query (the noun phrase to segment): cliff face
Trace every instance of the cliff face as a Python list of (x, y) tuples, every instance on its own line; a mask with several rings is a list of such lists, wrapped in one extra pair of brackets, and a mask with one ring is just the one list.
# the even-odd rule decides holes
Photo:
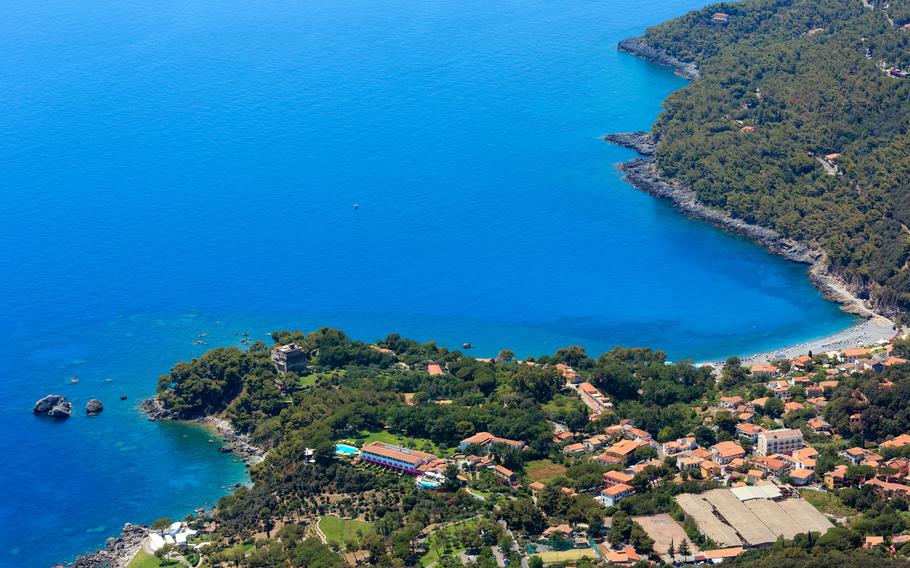
[(657, 144), (647, 132), (608, 134), (605, 140), (634, 150), (644, 156), (619, 165), (628, 180), (634, 187), (660, 198), (667, 199), (689, 216), (709, 222), (729, 232), (745, 236), (762, 245), (774, 253), (796, 262), (810, 265), (809, 276), (814, 285), (830, 300), (840, 303), (845, 311), (866, 317), (875, 315), (860, 298), (863, 292), (848, 285), (837, 275), (829, 273), (827, 258), (823, 251), (784, 237), (772, 229), (748, 223), (732, 217), (724, 211), (711, 208), (699, 202), (694, 192), (681, 184), (661, 177), (653, 155)]
[(696, 64), (684, 62), (662, 50), (654, 47), (648, 44), (640, 37), (622, 40), (618, 45), (618, 49), (623, 52), (636, 56), (648, 61), (673, 68), (676, 74), (682, 77), (691, 80), (696, 80), (699, 76), (699, 72)]

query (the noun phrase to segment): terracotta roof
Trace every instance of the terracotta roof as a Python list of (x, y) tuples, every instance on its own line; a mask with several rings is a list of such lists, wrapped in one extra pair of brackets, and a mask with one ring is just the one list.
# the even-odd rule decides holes
[(629, 440), (623, 440), (609, 447), (606, 451), (606, 453), (622, 456), (627, 456), (640, 447), (642, 447), (649, 444), (645, 442)]
[(619, 484), (608, 487), (601, 490), (601, 494), (612, 496), (615, 496), (627, 492), (634, 491), (634, 488), (624, 483), (619, 483)]
[(587, 382), (583, 382), (578, 385), (578, 389), (588, 394), (600, 394), (599, 390), (591, 384)]
[(749, 435), (755, 435), (765, 430), (757, 425), (749, 423), (739, 423), (736, 428), (741, 431)]
[(631, 482), (634, 478), (634, 476), (618, 471), (608, 471), (603, 474), (602, 478), (606, 480), (608, 479), (620, 483), (627, 483)]
[(735, 557), (743, 553), (744, 549), (743, 547), (734, 547), (730, 548), (710, 550), (703, 551), (703, 555), (708, 559), (719, 559)]
[(726, 441), (712, 446), (712, 450), (722, 457), (727, 458), (731, 458), (740, 455), (745, 455), (745, 450), (739, 445), (731, 441)]
[(866, 356), (870, 354), (870, 350), (863, 348), (855, 348), (851, 349), (847, 349), (842, 352), (842, 355), (846, 357), (861, 357)]
[(502, 475), (507, 477), (511, 477), (515, 475), (514, 472), (508, 469), (501, 465), (495, 465), (492, 469)]
[(416, 466), (428, 461), (438, 459), (434, 455), (427, 453), (403, 448), (378, 442), (372, 442), (361, 447), (361, 455), (368, 453), (404, 462)]

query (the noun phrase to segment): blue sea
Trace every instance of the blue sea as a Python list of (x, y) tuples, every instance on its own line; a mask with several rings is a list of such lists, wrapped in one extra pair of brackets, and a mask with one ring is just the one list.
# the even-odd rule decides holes
[[(0, 322), (5, 336), (0, 345), (0, 464), (0, 566), (45, 567), (101, 545), (125, 523), (181, 516), (215, 502), (229, 484), (246, 481), (244, 469), (196, 427), (148, 422), (134, 408), (176, 360), (197, 356), (213, 345), (238, 345), (244, 331), (263, 339), (271, 329), (340, 326), (356, 338), (372, 340), (392, 332), (455, 347), (470, 341), (479, 356), (507, 347), (526, 357), (579, 343), (595, 354), (617, 345), (661, 347), (675, 359), (702, 359), (759, 351), (829, 334), (854, 322), (812, 289), (804, 270), (742, 239), (689, 219), (624, 182), (616, 165), (634, 154), (599, 140), (605, 133), (649, 128), (666, 96), (686, 83), (669, 71), (615, 51), (616, 41), (705, 3), (697, 0), (488, 1), (312, 0), (6, 0), (0, 4)], [(69, 395), (78, 412), (68, 422), (54, 423), (31, 415), (33, 401), (50, 392)], [(81, 407), (95, 396), (107, 405), (100, 417), (86, 418)]]

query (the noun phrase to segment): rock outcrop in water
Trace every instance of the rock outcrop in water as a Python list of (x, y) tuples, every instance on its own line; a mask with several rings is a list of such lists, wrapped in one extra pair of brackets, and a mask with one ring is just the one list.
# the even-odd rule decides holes
[(87, 402), (85, 408), (86, 412), (89, 416), (93, 416), (99, 414), (103, 409), (103, 405), (101, 401), (97, 399), (92, 399)]
[(119, 537), (107, 539), (105, 548), (91, 553), (80, 556), (75, 561), (74, 568), (125, 568), (132, 560), (140, 549), (149, 532), (148, 527), (141, 525), (135, 525), (127, 523), (124, 527)]
[(45, 415), (54, 418), (63, 419), (71, 417), (72, 404), (62, 395), (47, 395), (36, 402), (33, 408), (34, 414), (41, 415)]
[(623, 40), (617, 46), (620, 51), (636, 56), (648, 61), (673, 68), (676, 74), (682, 77), (693, 81), (699, 77), (699, 72), (697, 66), (693, 63), (684, 62), (669, 54), (665, 51), (648, 44), (640, 37), (636, 37)]
[(649, 133), (641, 131), (636, 132), (618, 133), (605, 135), (603, 140), (622, 146), (627, 147), (634, 150), (640, 154), (649, 156), (654, 154), (656, 150), (656, 142)]
[(139, 410), (147, 415), (149, 420), (154, 421), (173, 418), (173, 413), (164, 406), (156, 395), (142, 401), (139, 406)]
[(875, 315), (862, 301), (853, 294), (843, 282), (827, 270), (827, 258), (822, 251), (784, 237), (772, 229), (749, 223), (731, 216), (725, 211), (709, 207), (698, 201), (694, 191), (680, 183), (662, 178), (658, 171), (654, 152), (657, 144), (647, 132), (634, 132), (608, 135), (603, 138), (607, 141), (628, 147), (638, 152), (644, 156), (619, 165), (630, 183), (635, 187), (657, 197), (667, 199), (689, 216), (709, 222), (723, 229), (746, 237), (764, 246), (772, 252), (793, 261), (810, 265), (809, 278), (827, 299), (840, 303), (845, 311), (867, 317)]

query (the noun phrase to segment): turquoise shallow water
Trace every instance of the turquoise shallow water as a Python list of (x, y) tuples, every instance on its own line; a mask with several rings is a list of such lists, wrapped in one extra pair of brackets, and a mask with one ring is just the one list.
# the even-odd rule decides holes
[[(506, 346), (525, 356), (580, 342), (596, 353), (618, 344), (658, 346), (675, 358), (700, 359), (762, 350), (827, 334), (853, 322), (810, 287), (803, 267), (784, 262), (748, 242), (693, 221), (625, 184), (615, 166), (633, 154), (599, 141), (603, 133), (648, 128), (666, 95), (686, 83), (669, 72), (614, 51), (616, 41), (703, 3), (692, 0), (652, 1), (522, 2), (354, 0), (234, 1), (9, 0), (0, 4), (0, 133), (0, 320), (7, 335), (0, 346), (0, 427), (5, 435), (0, 480), (8, 495), (0, 504), (0, 566), (45, 566), (99, 545), (125, 521), (148, 522), (162, 515), (179, 516), (225, 493), (222, 487), (243, 479), (243, 469), (191, 427), (146, 423), (133, 407), (174, 360), (203, 352), (191, 343), (203, 332), (211, 344), (237, 344), (242, 329), (260, 338), (275, 327), (340, 326), (357, 338), (372, 339), (392, 331), (453, 346), (470, 341), (483, 356)], [(99, 396), (108, 406), (103, 415), (56, 424), (31, 417), (31, 402), (50, 391), (67, 393), (79, 404)]]

